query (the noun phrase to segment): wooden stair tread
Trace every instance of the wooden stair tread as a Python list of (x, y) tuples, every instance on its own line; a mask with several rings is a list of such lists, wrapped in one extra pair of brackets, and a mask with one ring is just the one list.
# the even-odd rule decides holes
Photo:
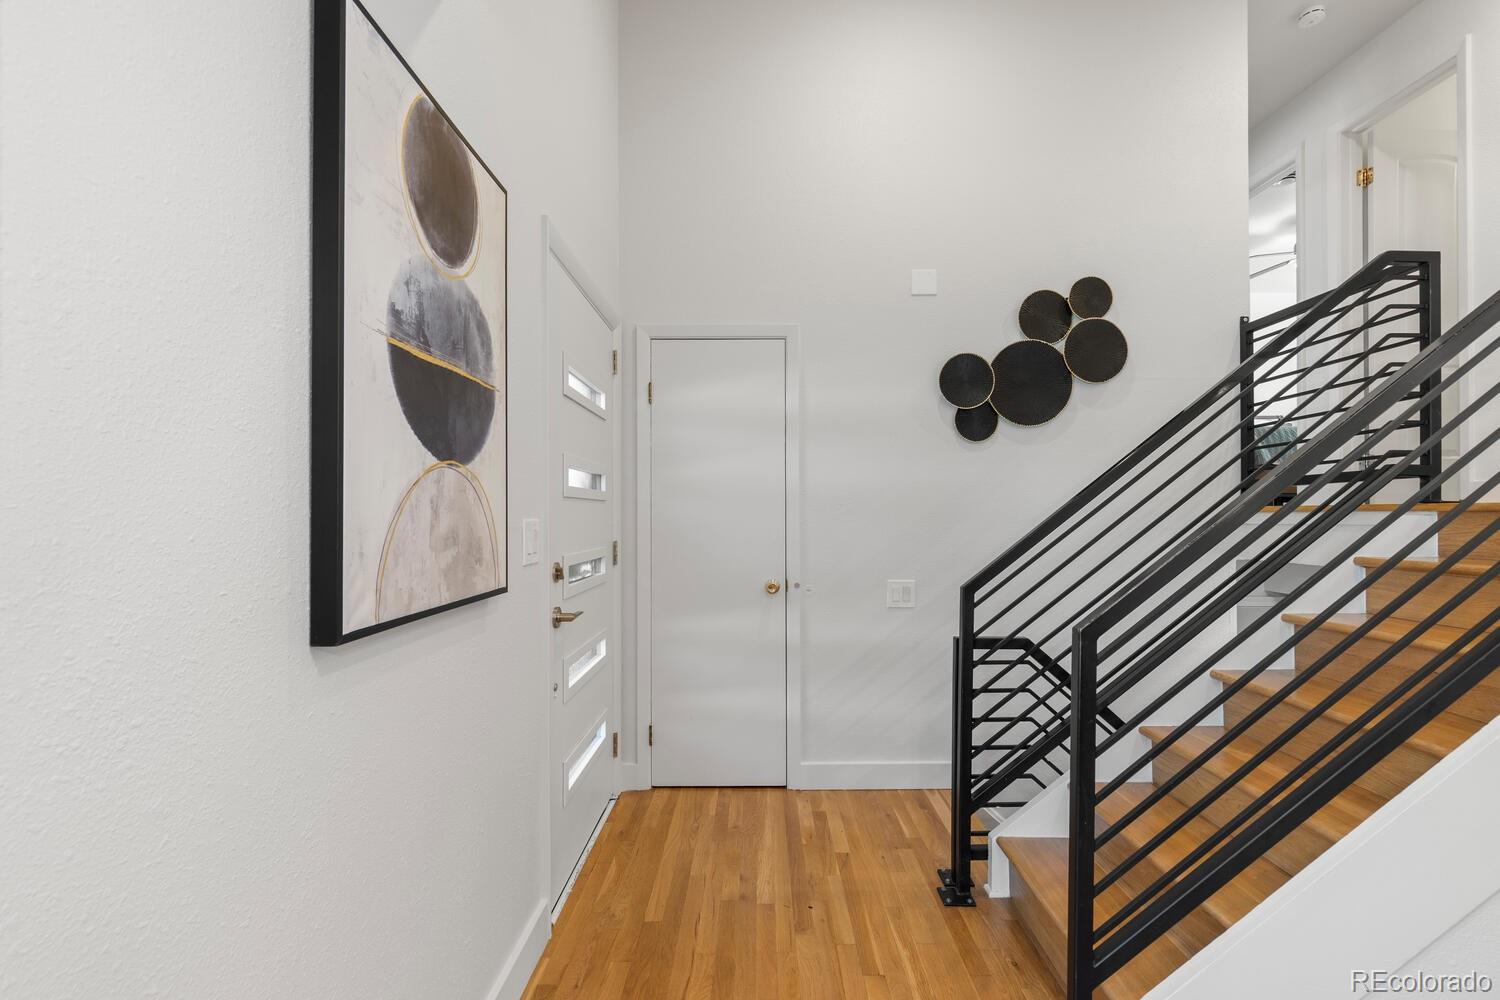
[[(1423, 630), (1419, 636), (1411, 642), (1410, 646), (1434, 652), (1443, 652), (1461, 639), (1466, 630), (1447, 625), (1434, 625)], [(1388, 616), (1369, 630), (1362, 638), (1389, 643), (1402, 639), (1417, 623)], [(1335, 614), (1317, 627), (1347, 635), (1354, 632), (1368, 621), (1369, 616), (1362, 614)], [(1286, 613), (1281, 616), (1283, 621), (1298, 627), (1310, 624), (1316, 616), (1297, 613)]]
[[(1463, 560), (1444, 566), (1444, 558), (1487, 530), (1500, 515), (1500, 502), (1475, 503), (1436, 532), (1438, 559), (1356, 556), (1352, 565), (1368, 574), (1367, 614), (1338, 614), (1312, 625), (1316, 615), (1284, 613), (1280, 619), (1300, 630), (1292, 669), (1264, 671), (1249, 680), (1243, 670), (1215, 669), (1211, 676), (1223, 684), (1243, 684), (1224, 711), (1230, 726), (1276, 696), (1283, 699), (1239, 737), (1187, 774), (1186, 767), (1229, 733), (1225, 726), (1194, 726), (1169, 746), (1162, 746), (1175, 726), (1142, 726), (1139, 731), (1157, 747), (1149, 781), (1124, 782), (1096, 806), (1096, 830), (1112, 829), (1171, 778), (1175, 786), (1095, 852), (1095, 878), (1101, 878), (1176, 822), (1183, 824), (1095, 899), (1096, 927), (1173, 868), (1296, 769), (1334, 733), (1359, 719), (1436, 655), (1464, 646), (1468, 623), (1481, 622), (1500, 600), (1500, 581), (1489, 581), (1459, 602), (1456, 595), (1500, 563), (1500, 532), (1471, 547)], [(1448, 708), (1278, 841), (1263, 846), (1262, 854), (1094, 992), (1108, 1000), (1138, 1000), (1219, 934), (1251, 912), (1331, 846), (1350, 833), (1435, 762), (1455, 750), (1500, 713), (1499, 670)], [(996, 843), (1013, 867), (1018, 916), (1060, 978), (1066, 971), (1069, 848), (1067, 838), (1001, 838)], [(1192, 804), (1240, 769), (1290, 725), (1294, 725), (1378, 657), (1388, 660), (1355, 689), (1348, 691), (1197, 815), (1183, 821)], [(1349, 636), (1365, 631), (1316, 675), (1307, 673)], [(1443, 623), (1417, 631), (1422, 621), (1451, 599), (1456, 606), (1443, 611)], [(1431, 514), (1453, 512), (1453, 503), (1423, 503), (1410, 509)], [(1434, 574), (1429, 586), (1403, 600), (1416, 575)], [(1390, 512), (1399, 504), (1363, 504), (1359, 510)], [(1327, 507), (1295, 507), (1299, 515)], [(1377, 580), (1368, 571), (1384, 569)]]
[[(1040, 946), (1045, 939), (1066, 940), (1068, 901), (1068, 842), (1066, 838), (1029, 838), (999, 837), (998, 844), (1019, 877), (1035, 895), (1050, 926), (1034, 936)], [(1169, 930), (1096, 990), (1096, 995), (1112, 1000), (1138, 1000), (1191, 956), (1192, 951), (1182, 946), (1173, 930)], [(1129, 895), (1117, 885), (1105, 891), (1096, 901), (1096, 923), (1119, 908)], [(1066, 964), (1055, 960), (1066, 957), (1053, 955), (1055, 969)]]
[[(1460, 560), (1447, 567), (1443, 572), (1447, 574), (1477, 577), (1493, 569), (1495, 564), (1473, 560)], [(1407, 559), (1396, 562), (1393, 571), (1400, 571), (1425, 574), (1434, 571), (1442, 564), (1443, 560), (1437, 559)], [(1378, 556), (1356, 556), (1353, 562), (1364, 568), (1377, 569), (1386, 565), (1389, 560)]]
[[(1347, 788), (1306, 821), (1307, 825), (1318, 830), (1331, 841), (1339, 840), (1385, 804), (1385, 799), (1356, 785)], [(1272, 754), (1239, 783), (1252, 796), (1260, 797), (1300, 763), (1296, 758), (1282, 752)], [(1217, 779), (1226, 778), (1251, 758), (1255, 751), (1246, 748), (1243, 742), (1237, 740), (1221, 750), (1201, 766)], [(1199, 726), (1185, 733), (1167, 752), (1174, 750), (1189, 758), (1196, 758), (1228, 731), (1223, 727)], [(1171, 733), (1173, 727), (1144, 726), (1139, 730), (1154, 743), (1159, 743)]]
[[(1203, 904), (1204, 911), (1226, 929), (1244, 916), (1291, 877), (1264, 858), (1259, 858)], [(1219, 828), (1200, 815), (1191, 819), (1179, 830), (1155, 849), (1139, 866), (1152, 865), (1157, 874), (1170, 870)], [(1126, 853), (1132, 853), (1163, 830), (1183, 812), (1182, 803), (1169, 795), (1164, 797), (1128, 826), (1122, 828), (1116, 839), (1123, 845)], [(1151, 795), (1157, 786), (1146, 782), (1130, 782), (1121, 786), (1097, 805), (1097, 815), (1112, 826)]]
[[(1482, 723), (1446, 712), (1432, 720), (1408, 740), (1407, 744), (1441, 759), (1471, 737), (1482, 727)], [(1379, 700), (1379, 696), (1357, 688), (1346, 694), (1321, 714), (1343, 725), (1351, 724)], [(1338, 685), (1319, 677), (1311, 677), (1288, 695), (1284, 702), (1304, 713), (1314, 708), (1337, 689)], [(1245, 688), (1263, 696), (1273, 695), (1299, 675), (1295, 671), (1267, 670), (1249, 682)], [(1243, 677), (1246, 671), (1214, 669), (1211, 676), (1228, 685)]]

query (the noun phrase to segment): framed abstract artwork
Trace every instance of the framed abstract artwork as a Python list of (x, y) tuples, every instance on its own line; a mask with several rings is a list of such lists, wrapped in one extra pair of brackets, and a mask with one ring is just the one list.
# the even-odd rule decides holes
[(310, 632), (313, 645), (336, 645), (507, 591), (507, 191), (357, 0), (315, 0), (313, 79)]

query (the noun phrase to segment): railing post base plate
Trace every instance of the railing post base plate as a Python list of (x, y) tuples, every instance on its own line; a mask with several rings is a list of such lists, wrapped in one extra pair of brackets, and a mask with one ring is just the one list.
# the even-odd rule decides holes
[(937, 894), (945, 907), (976, 907), (976, 902), (972, 891), (961, 891), (956, 886), (944, 885), (937, 888)]

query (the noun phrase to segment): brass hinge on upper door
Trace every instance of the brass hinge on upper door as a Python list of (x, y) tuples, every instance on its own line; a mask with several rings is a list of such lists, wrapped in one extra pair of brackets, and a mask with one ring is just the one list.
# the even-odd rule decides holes
[(619, 374), (619, 354), (618, 350), (612, 350), (612, 374)]
[(648, 747), (654, 746), (654, 725), (648, 724)]
[(619, 736), (618, 732), (614, 732), (612, 736), (612, 757), (617, 758), (619, 757)]
[(1355, 181), (1357, 188), (1368, 188), (1373, 184), (1375, 176), (1374, 168), (1370, 166), (1367, 166), (1356, 169)]
[(654, 399), (654, 383), (649, 381), (648, 382), (648, 405), (653, 403)]
[(612, 542), (612, 565), (618, 565), (620, 552), (620, 544), (618, 540)]

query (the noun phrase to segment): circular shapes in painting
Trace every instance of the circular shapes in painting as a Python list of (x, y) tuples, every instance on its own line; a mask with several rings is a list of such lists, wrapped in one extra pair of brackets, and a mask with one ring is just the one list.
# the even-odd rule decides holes
[(1073, 314), (1068, 302), (1060, 293), (1050, 290), (1039, 290), (1028, 295), (1022, 304), (1019, 314), (1019, 324), (1023, 334), (1030, 339), (1054, 344), (1066, 336), (1072, 323)]
[(1068, 337), (1063, 353), (1069, 370), (1078, 378), (1086, 382), (1099, 383), (1113, 379), (1123, 368), (1127, 360), (1128, 346), (1122, 331), (1110, 320), (1094, 318), (1085, 320), (1076, 325)]
[(1073, 313), (1081, 319), (1104, 317), (1111, 307), (1113, 300), (1112, 288), (1101, 277), (1089, 276), (1077, 280), (1072, 286), (1067, 301)]
[(997, 383), (990, 401), (997, 412), (1011, 422), (1025, 426), (1033, 426), (1046, 423), (1061, 413), (1071, 396), (1073, 379), (1062, 353), (1055, 347), (1037, 340), (1024, 340), (1009, 345), (1000, 351), (992, 361)]
[(478, 191), (468, 148), (449, 122), (424, 93), (410, 105), (401, 131), (400, 152), (401, 169), (413, 221), (438, 265), (454, 273), (463, 272), (477, 252), (480, 221)]
[(982, 441), (990, 437), (998, 427), (998, 413), (988, 401), (976, 407), (956, 410), (954, 420), (956, 428), (961, 436), (971, 441)]
[(389, 360), (396, 397), (409, 426), (425, 448), (438, 460), (471, 463), (487, 442), (497, 405), (493, 339), (481, 306), (465, 282), (450, 280), (424, 257), (413, 257), (402, 266), (390, 292), (387, 307)]
[(939, 377), (940, 390), (947, 401), (961, 410), (981, 408), (989, 399), (994, 387), (994, 373), (990, 363), (980, 356), (972, 353), (961, 353), (950, 358), (942, 367)]
[(376, 621), (386, 621), (495, 589), (499, 584), (499, 552), (492, 507), (480, 481), (470, 470), (446, 461), (429, 467), (408, 487), (388, 527), (380, 561), (376, 587)]

